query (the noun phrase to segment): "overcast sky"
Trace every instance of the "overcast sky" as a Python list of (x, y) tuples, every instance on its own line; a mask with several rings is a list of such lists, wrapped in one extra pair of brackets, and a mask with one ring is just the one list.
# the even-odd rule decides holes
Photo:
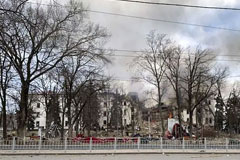
[[(111, 37), (106, 45), (107, 48), (130, 50), (141, 50), (146, 48), (146, 35), (152, 30), (156, 30), (160, 33), (166, 34), (178, 43), (187, 46), (199, 45), (217, 50), (216, 55), (240, 55), (240, 32), (235, 32), (213, 29), (183, 25), (167, 23), (116, 16), (90, 12), (89, 14), (91, 21), (107, 28), (108, 31), (111, 35)], [(240, 11), (219, 10), (203, 9), (190, 8), (167, 6), (152, 5), (122, 2), (111, 0), (82, 0), (85, 6), (94, 11), (99, 11), (115, 13), (150, 18), (182, 22), (213, 26), (236, 29), (240, 29)], [(130, 79), (134, 74), (130, 68), (129, 70), (129, 64), (132, 63), (132, 58), (120, 57), (111, 57), (113, 62), (107, 69), (107, 73), (123, 81), (120, 81), (128, 91), (136, 91), (141, 92), (145, 90), (142, 84), (134, 84), (124, 81)], [(159, 2), (176, 3), (208, 6), (229, 7), (236, 7), (240, 8), (240, 1), (234, 0), (172, 0), (147, 0), (145, 1)], [(230, 71), (230, 76), (240, 76), (239, 66), (240, 58), (231, 56), (219, 56), (217, 58), (220, 65), (228, 66)], [(116, 56), (118, 54), (132, 54), (136, 55), (136, 53), (126, 52), (115, 52)], [(61, 0), (55, 0), (60, 3), (63, 4), (67, 1)], [(240, 79), (240, 77), (228, 79), (231, 81)], [(45, 3), (50, 0), (41, 0)], [(235, 60), (239, 59), (239, 62), (230, 60)]]

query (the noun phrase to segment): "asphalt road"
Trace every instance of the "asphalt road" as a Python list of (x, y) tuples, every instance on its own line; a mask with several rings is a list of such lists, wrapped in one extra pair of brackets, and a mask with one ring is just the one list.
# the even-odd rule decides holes
[(239, 160), (240, 158), (240, 154), (179, 154), (181, 155), (175, 154), (140, 154), (132, 155), (134, 154), (117, 155), (113, 155), (109, 154), (111, 155), (49, 155), (29, 156), (0, 156), (0, 160), (44, 160), (94, 160)]

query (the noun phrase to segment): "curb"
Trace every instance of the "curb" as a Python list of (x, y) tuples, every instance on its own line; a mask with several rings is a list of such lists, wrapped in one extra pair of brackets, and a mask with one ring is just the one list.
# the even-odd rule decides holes
[(146, 152), (148, 151), (124, 152), (88, 152), (52, 152), (20, 152), (14, 151), (16, 152), (6, 152), (8, 153), (1, 152), (0, 155), (3, 156), (20, 156), (27, 155), (25, 156), (36, 155), (116, 155), (133, 154), (240, 154), (240, 151), (236, 151), (232, 152), (231, 151), (227, 152), (223, 152), (219, 151), (210, 152), (194, 151), (196, 152), (191, 151), (187, 151), (183, 152), (179, 151), (168, 151), (162, 152), (154, 151)]

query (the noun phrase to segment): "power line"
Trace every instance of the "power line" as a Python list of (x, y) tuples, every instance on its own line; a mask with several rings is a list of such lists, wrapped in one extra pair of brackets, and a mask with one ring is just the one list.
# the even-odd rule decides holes
[[(115, 81), (121, 81), (132, 82), (136, 82), (134, 83), (138, 82), (136, 83), (148, 82), (144, 80), (145, 79), (139, 78), (137, 80), (135, 79), (125, 79), (127, 78), (123, 79), (119, 77), (114, 77), (110, 80)], [(235, 78), (240, 78), (240, 75), (237, 75), (233, 76), (227, 76), (226, 79)]]
[[(85, 10), (87, 11), (95, 13), (108, 14), (112, 15), (128, 17), (133, 18), (138, 18), (142, 19), (153, 20), (165, 22), (178, 24), (191, 25), (195, 26), (211, 28), (215, 29), (219, 29), (226, 30), (235, 31), (239, 32), (240, 30), (225, 28), (210, 26), (196, 24), (192, 24), (183, 22), (179, 22), (163, 20), (148, 18), (141, 17), (135, 16), (125, 15), (121, 14), (113, 13), (99, 11), (89, 10)], [(41, 3), (27, 2), (27, 3), (40, 5), (51, 6), (63, 7), (63, 5), (57, 3), (58, 5), (47, 4)], [(141, 51), (127, 50), (115, 49), (113, 51), (130, 52), (136, 52), (134, 53), (143, 52)], [(128, 55), (120, 55), (104, 54), (110, 56), (127, 57), (136, 57), (138, 56)], [(240, 60), (221, 60), (217, 59), (217, 61), (235, 61), (239, 62)], [(233, 56), (240, 57), (239, 55), (226, 55), (227, 56)], [(225, 55), (221, 55), (224, 56), (225, 56)], [(220, 54), (219, 56), (221, 56)]]
[[(239, 32), (240, 30), (213, 26), (197, 24), (182, 22), (181, 22), (166, 20), (151, 18), (142, 17), (138, 16), (128, 15), (123, 14), (106, 12), (102, 11), (90, 10), (85, 10), (93, 13), (97, 13), (110, 15), (117, 16), (132, 18), (147, 20), (156, 21), (162, 22), (169, 23), (184, 25), (188, 25), (192, 26), (208, 28), (215, 29), (225, 30), (230, 31)], [(218, 7), (198, 6), (194, 5), (177, 4), (163, 3), (150, 2), (142, 1), (124, 0), (115, 0), (118, 1), (133, 2), (138, 3), (153, 4), (171, 6), (183, 7), (200, 8), (211, 9), (228, 10), (232, 10), (239, 11), (240, 9), (240, 8), (236, 8)], [(111, 80), (118, 81), (135, 81), (140, 82), (143, 80), (125, 79), (120, 79), (114, 78)], [(115, 49), (112, 51), (127, 52), (132, 52), (136, 53), (141, 52), (143, 51), (125, 50)], [(107, 55), (111, 56), (130, 57), (137, 57), (139, 56), (127, 55), (118, 55), (104, 54)], [(240, 74), (239, 76), (229, 76), (226, 78), (240, 78)], [(240, 62), (240, 60), (216, 60), (219, 61), (235, 61)], [(233, 56), (240, 57), (240, 55), (218, 55), (221, 56)], [(54, 5), (44, 4), (40, 3), (40, 5), (52, 6), (56, 6), (58, 5)], [(37, 4), (39, 5), (39, 3), (29, 2), (26, 3)], [(7, 11), (4, 9), (0, 8), (1, 11)], [(62, 7), (63, 6), (59, 4), (58, 6)]]
[[(125, 53), (123, 52), (128, 53), (136, 53), (137, 54), (142, 53), (145, 51), (143, 50), (137, 50), (123, 49), (104, 49), (107, 50), (117, 52), (121, 52)], [(211, 53), (209, 54), (214, 55), (218, 57), (240, 57), (240, 55), (239, 54), (235, 54), (223, 55), (219, 55)]]
[[(226, 30), (237, 31), (239, 32), (240, 30), (225, 28), (217, 27), (213, 26), (209, 26), (194, 24), (185, 23), (183, 24), (190, 25), (205, 27), (208, 27), (216, 29), (222, 29)], [(113, 51), (124, 52), (129, 52), (142, 53), (143, 51), (138, 50), (134, 50), (118, 49), (112, 49)], [(99, 11), (89, 10), (86, 11), (97, 13), (107, 14), (114, 15), (124, 16), (128, 16), (130, 15), (125, 15), (112, 13)], [(240, 55), (216, 55), (219, 56), (235, 57), (240, 57)], [(44, 4), (40, 3), (43, 5), (51, 6), (53, 5), (48, 4)], [(58, 3), (57, 2), (58, 6), (64, 7), (62, 6), (64, 5), (62, 5)], [(174, 4), (170, 4), (164, 3), (162, 4), (171, 5), (176, 5)], [(132, 57), (134, 56), (126, 55), (124, 56), (127, 57)], [(235, 9), (233, 8), (221, 8), (224, 9)], [(39, 4), (39, 3), (28, 2), (28, 3)], [(126, 0), (116, 0), (119, 1), (128, 1)], [(168, 22), (170, 21), (165, 21), (164, 19), (164, 22)], [(138, 2), (142, 2), (144, 1), (140, 1)], [(177, 23), (179, 22), (175, 22), (173, 23)], [(183, 6), (184, 6), (186, 5), (181, 5)], [(179, 5), (180, 7), (180, 4), (178, 4)], [(237, 9), (239, 8), (234, 8)], [(189, 6), (188, 4), (187, 6)]]
[[(114, 54), (116, 55), (112, 54), (103, 54), (103, 55), (112, 57), (116, 57), (129, 58), (136, 58), (140, 57), (136, 55), (122, 55), (124, 54), (120, 55), (118, 55)], [(214, 61), (222, 61), (225, 62), (223, 61), (228, 62), (240, 62), (240, 59), (214, 59)], [(185, 59), (187, 58), (182, 58)]]
[[(165, 22), (170, 23), (180, 24), (185, 25), (189, 25), (201, 27), (205, 27), (215, 29), (227, 30), (231, 31), (235, 31), (239, 32), (240, 30), (225, 28), (212, 26), (204, 25), (194, 24), (182, 22), (171, 21), (165, 20), (155, 19), (142, 17), (127, 15), (115, 13), (105, 12), (101, 11), (89, 10), (85, 10), (94, 13), (98, 13), (111, 15), (127, 17), (134, 18), (150, 20)], [(115, 49), (112, 51), (127, 52), (135, 52), (133, 53), (143, 52), (141, 51), (127, 50), (119, 49)], [(136, 57), (138, 56), (130, 55), (120, 55), (104, 54), (110, 56), (127, 57)], [(64, 6), (58, 3), (57, 4), (59, 5), (46, 4), (40, 3), (40, 5), (53, 6), (62, 7)], [(216, 61), (235, 61), (239, 62), (240, 60), (230, 60), (216, 59)], [(225, 55), (228, 56), (233, 56), (240, 57), (239, 55)], [(26, 3), (37, 4), (39, 5), (39, 3), (29, 2)], [(226, 56), (224, 55), (223, 55), (222, 56)], [(118, 0), (120, 1), (122, 0)], [(222, 55), (218, 55), (220, 56)]]
[(218, 27), (214, 26), (206, 25), (191, 23), (177, 21), (173, 21), (169, 20), (159, 19), (144, 17), (131, 15), (123, 14), (108, 12), (92, 10), (86, 10), (93, 13), (97, 13), (109, 15), (116, 16), (132, 18), (146, 20), (156, 21), (159, 22), (170, 23), (174, 24), (183, 25), (199, 27), (214, 29), (223, 30), (227, 31), (240, 32), (240, 30), (238, 29), (234, 29), (222, 27)]
[[(132, 58), (140, 56), (139, 55), (139, 53), (143, 53), (145, 51), (136, 50), (132, 50), (116, 49), (105, 49), (108, 50), (115, 52), (129, 53), (133, 53), (136, 55), (127, 55), (123, 54), (125, 55), (121, 54), (123, 55), (110, 54), (106, 54), (106, 55), (120, 57), (134, 57)], [(209, 55), (212, 55), (218, 57), (238, 57), (240, 58), (240, 56), (240, 55), (218, 55), (209, 53)], [(236, 60), (235, 58), (235, 60), (227, 59), (228, 60), (224, 59), (220, 59), (219, 61), (240, 61), (240, 60)]]
[[(93, 13), (109, 15), (114, 16), (124, 17), (137, 19), (146, 20), (154, 21), (159, 22), (175, 24), (189, 26), (200, 27), (214, 29), (229, 31), (236, 32), (240, 32), (240, 30), (239, 29), (235, 29), (229, 28), (221, 27), (206, 25), (191, 23), (176, 21), (167, 20), (161, 19), (151, 18), (147, 17), (137, 16), (125, 14), (115, 13), (102, 11), (92, 10), (88, 10), (84, 10)], [(63, 7), (64, 6), (60, 4), (56, 5), (50, 4), (37, 3), (31, 2), (27, 2), (27, 3), (40, 5), (51, 6)]]
[(240, 8), (235, 8), (223, 7), (209, 6), (195, 5), (183, 4), (173, 3), (169, 3), (153, 2), (146, 1), (130, 0), (116, 0), (114, 1), (119, 1), (133, 3), (147, 4), (150, 5), (160, 5), (167, 6), (182, 7), (192, 8), (207, 9), (221, 10), (225, 10), (240, 11)]

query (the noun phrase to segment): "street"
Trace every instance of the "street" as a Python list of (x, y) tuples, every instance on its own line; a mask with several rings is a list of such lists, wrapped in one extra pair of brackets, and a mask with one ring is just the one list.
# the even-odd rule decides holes
[(107, 155), (49, 155), (29, 156), (15, 156), (17, 155), (11, 156), (0, 156), (0, 160), (16, 160), (20, 159), (29, 160), (43, 160), (41, 159), (48, 160), (97, 160), (95, 159), (104, 160), (239, 160), (240, 156), (239, 154), (138, 154), (134, 155), (132, 154), (118, 155), (111, 154)]

